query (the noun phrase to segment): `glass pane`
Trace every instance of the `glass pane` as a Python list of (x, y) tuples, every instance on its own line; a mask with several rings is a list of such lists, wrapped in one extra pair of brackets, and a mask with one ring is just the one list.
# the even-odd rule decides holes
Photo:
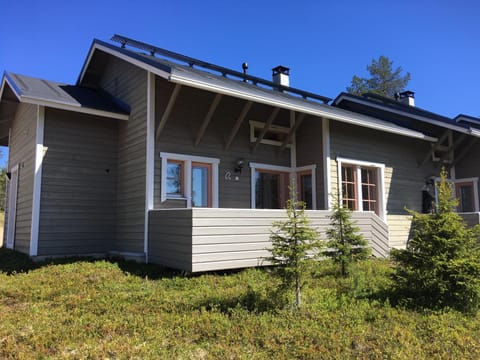
[(256, 180), (255, 189), (255, 201), (256, 199), (255, 208), (278, 209), (283, 207), (281, 203), (281, 198), (280, 194), (281, 188), (281, 173), (269, 173), (265, 172), (257, 171), (255, 175), (255, 182)]
[(192, 165), (192, 206), (197, 207), (208, 207), (210, 195), (209, 194), (209, 169), (208, 165)]
[(182, 186), (181, 181), (182, 165), (181, 163), (173, 162), (167, 162), (167, 180), (166, 184), (167, 188), (166, 190), (167, 194), (172, 195), (182, 195)]
[(312, 209), (312, 178), (311, 174), (300, 175), (300, 190), (301, 188), (300, 200), (304, 202), (306, 206), (307, 209)]
[(474, 212), (473, 188), (471, 185), (461, 185), (460, 188), (460, 194), (459, 198), (460, 204), (459, 203), (460, 212)]

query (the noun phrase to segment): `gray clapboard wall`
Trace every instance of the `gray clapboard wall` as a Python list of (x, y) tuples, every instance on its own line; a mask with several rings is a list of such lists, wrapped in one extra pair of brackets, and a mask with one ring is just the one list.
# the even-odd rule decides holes
[(111, 249), (115, 238), (116, 211), (117, 160), (118, 120), (59, 110), (45, 109), (44, 146), (46, 150), (43, 163), (38, 252), (38, 256), (95, 253), (105, 253)]
[[(249, 163), (253, 162), (284, 166), (290, 166), (290, 150), (286, 149), (280, 153), (278, 146), (259, 144), (255, 151), (251, 149), (249, 120), (264, 122), (268, 119), (273, 109), (268, 106), (260, 104), (253, 104), (229, 149), (225, 151), (225, 143), (234, 124), (242, 111), (245, 101), (226, 96), (222, 97), (221, 101), (199, 145), (195, 147), (195, 139), (204, 119), (215, 96), (213, 93), (186, 87), (182, 87), (174, 107), (159, 139), (156, 143), (155, 156), (155, 208), (166, 208), (183, 206), (177, 201), (160, 202), (161, 166), (160, 152), (165, 152), (216, 158), (220, 159), (219, 168), (219, 207), (230, 208), (251, 208), (251, 183)], [(157, 126), (163, 114), (174, 85), (156, 77), (156, 120)], [(276, 119), (275, 124), (288, 124), (289, 112), (281, 109)], [(245, 166), (241, 174), (233, 172), (238, 159), (245, 159)], [(229, 171), (237, 177), (239, 181), (226, 179), (224, 174)]]
[(422, 166), (418, 166), (427, 154), (430, 148), (428, 142), (404, 137), (364, 128), (335, 122), (330, 122), (331, 160), (332, 193), (336, 193), (338, 188), (337, 157), (363, 161), (381, 163), (385, 165), (385, 186), (387, 217), (388, 222), (395, 226), (390, 227), (391, 247), (404, 247), (408, 239), (409, 229), (409, 218), (405, 208), (420, 211), (422, 200), (422, 188), (427, 178), (438, 175), (441, 170), (429, 161)]
[[(285, 210), (241, 209), (218, 209), (195, 208), (191, 209), (174, 209), (154, 210), (149, 212), (149, 261), (171, 267), (194, 272), (260, 266), (269, 264), (265, 259), (269, 256), (269, 249), (271, 245), (269, 238), (273, 222), (284, 220), (286, 216)], [(372, 212), (353, 212), (353, 219), (360, 228), (360, 232), (368, 239), (375, 256), (384, 257), (388, 255), (388, 226)], [(318, 211), (312, 210), (306, 212), (313, 226), (317, 228), (321, 238), (325, 239), (325, 231), (329, 224), (328, 211)]]
[(147, 72), (118, 58), (110, 57), (107, 65), (100, 81), (100, 87), (116, 98), (129, 105), (131, 109), (129, 120), (119, 123), (117, 202), (117, 217), (115, 250), (138, 253), (143, 253), (144, 247), (146, 165), (147, 101)]
[[(15, 250), (28, 254), (30, 249), (32, 210), (34, 168), (37, 110), (39, 106), (19, 103), (11, 128), (9, 146), (9, 163), (10, 169), (18, 164), (19, 165), (18, 176), (18, 186), (16, 216), (15, 238), (14, 245)], [(8, 229), (8, 215), (6, 212), (5, 221), (5, 229)], [(8, 204), (8, 198), (5, 203)]]
[[(455, 175), (457, 179), (466, 178), (476, 177), (480, 178), (480, 142), (477, 140), (475, 144), (470, 148), (468, 152), (455, 166)], [(456, 151), (455, 156), (461, 155), (462, 150), (460, 149)], [(479, 192), (479, 198), (480, 196), (480, 190)], [(468, 141), (465, 142), (468, 143)]]

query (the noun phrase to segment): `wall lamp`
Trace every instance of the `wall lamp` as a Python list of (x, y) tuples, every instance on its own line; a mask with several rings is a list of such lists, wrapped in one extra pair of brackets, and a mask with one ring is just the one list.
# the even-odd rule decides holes
[(245, 159), (241, 159), (236, 162), (236, 167), (234, 168), (234, 172), (237, 173), (241, 173), (244, 166), (245, 161), (243, 160)]

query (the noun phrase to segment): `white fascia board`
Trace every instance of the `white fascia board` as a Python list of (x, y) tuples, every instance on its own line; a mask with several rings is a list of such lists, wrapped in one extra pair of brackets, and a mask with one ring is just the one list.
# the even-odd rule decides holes
[(94, 53), (97, 49), (111, 55), (121, 59), (136, 66), (145, 70), (153, 73), (165, 79), (169, 78), (170, 74), (155, 67), (147, 64), (144, 62), (133, 58), (120, 52), (110, 48), (97, 43), (95, 43), (91, 49), (84, 67), (83, 68), (79, 78), (78, 83), (82, 82), (86, 71), (89, 66)]
[[(336, 114), (332, 112), (328, 111), (328, 106), (325, 110), (313, 109), (303, 106), (265, 96), (255, 95), (221, 86), (216, 85), (172, 74), (168, 79), (172, 82), (213, 92), (244, 99), (290, 110), (298, 111), (303, 113), (326, 118), (373, 129), (432, 142), (438, 141), (437, 138), (427, 136), (420, 132), (382, 124), (374, 123), (370, 121), (378, 122), (379, 120), (367, 116), (352, 113), (351, 116)], [(346, 110), (334, 108), (343, 112), (347, 112)]]
[(84, 113), (104, 117), (116, 119), (121, 120), (129, 120), (129, 115), (112, 112), (90, 108), (83, 107), (79, 104), (80, 105), (74, 105), (63, 102), (56, 102), (40, 98), (36, 98), (24, 96), (20, 96), (19, 101), (25, 103), (43, 106), (53, 108), (70, 111)]
[(411, 118), (431, 124), (466, 134), (472, 135), (472, 128), (466, 129), (462, 128), (452, 124), (448, 124), (443, 122), (426, 117), (406, 112), (399, 110), (388, 108), (379, 104), (374, 104), (370, 102), (361, 100), (362, 99), (347, 98), (342, 95), (335, 102), (336, 105), (342, 100), (346, 100), (360, 104), (386, 111)]

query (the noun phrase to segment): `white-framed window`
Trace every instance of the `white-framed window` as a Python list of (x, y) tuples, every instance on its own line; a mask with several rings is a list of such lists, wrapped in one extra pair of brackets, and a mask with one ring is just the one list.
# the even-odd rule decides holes
[[(260, 142), (260, 143), (265, 144), (277, 146), (281, 146), (287, 137), (291, 128), (277, 125), (271, 125)], [(250, 127), (250, 142), (256, 142), (258, 137), (263, 130), (266, 124), (258, 121), (251, 120), (249, 121)], [(287, 148), (291, 146), (290, 144), (287, 144)]]
[(376, 163), (343, 158), (337, 158), (338, 184), (340, 195), (340, 200), (343, 205), (353, 211), (372, 211), (385, 220), (386, 213), (384, 193), (385, 186), (384, 181), (384, 173), (385, 165), (380, 163)]
[[(453, 196), (458, 199), (458, 205), (456, 209), (457, 213), (462, 213), (479, 212), (480, 206), (479, 207), (478, 184), (478, 177), (473, 177), (471, 178), (447, 179), (447, 183), (448, 182), (452, 184)], [(436, 176), (435, 181), (435, 203), (439, 204), (438, 203), (438, 188), (437, 184), (440, 182), (440, 178)]]
[(186, 200), (187, 208), (194, 207), (218, 207), (218, 169), (219, 159), (181, 154), (160, 152), (160, 156), (162, 161), (161, 172), (161, 201), (163, 202), (169, 199), (177, 199)]
[(292, 178), (296, 178), (296, 183), (298, 200), (305, 202), (307, 209), (316, 209), (316, 188), (315, 173), (316, 165), (312, 165), (294, 168), (267, 164), (254, 163), (250, 163), (251, 171), (251, 208), (278, 209), (285, 208), (285, 204), (289, 197), (289, 186)]

